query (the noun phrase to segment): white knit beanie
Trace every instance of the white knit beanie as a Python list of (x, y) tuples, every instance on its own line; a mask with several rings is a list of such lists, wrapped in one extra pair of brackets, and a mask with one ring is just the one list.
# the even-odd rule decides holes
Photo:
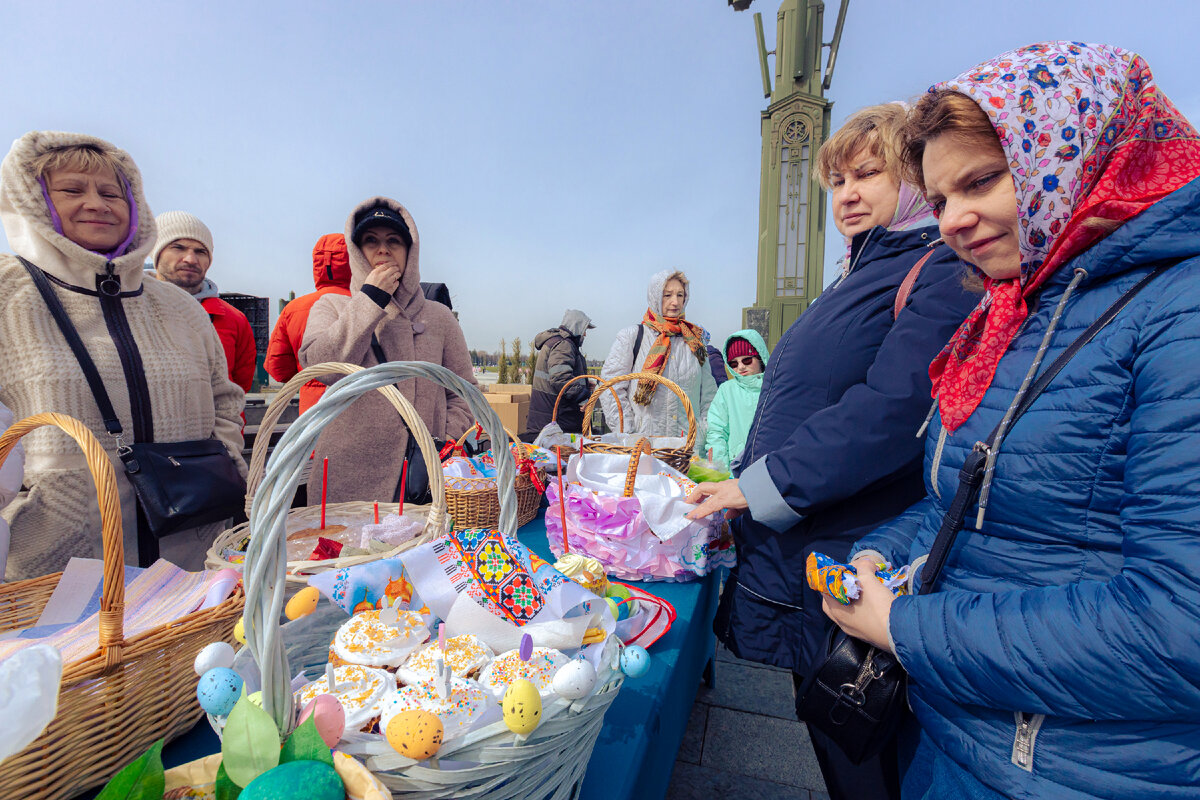
[(174, 241), (187, 238), (201, 242), (208, 250), (211, 257), (213, 250), (213, 238), (210, 230), (200, 219), (193, 215), (182, 211), (170, 211), (159, 215), (155, 219), (158, 237), (151, 254), (151, 264), (156, 267), (159, 254), (165, 247)]

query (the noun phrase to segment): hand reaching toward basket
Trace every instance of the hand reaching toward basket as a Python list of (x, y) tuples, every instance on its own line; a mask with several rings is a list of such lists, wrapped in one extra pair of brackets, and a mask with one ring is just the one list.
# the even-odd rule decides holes
[(689, 503), (698, 504), (698, 507), (686, 515), (689, 520), (699, 520), (724, 508), (726, 519), (732, 519), (740, 515), (749, 505), (739, 487), (737, 478), (724, 481), (700, 483), (692, 493), (686, 498)]

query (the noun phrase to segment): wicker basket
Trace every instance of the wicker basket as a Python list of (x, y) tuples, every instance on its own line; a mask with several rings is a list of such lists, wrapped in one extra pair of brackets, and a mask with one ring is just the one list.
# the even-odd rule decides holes
[[(494, 479), (445, 478), (445, 504), (454, 529), (497, 528), (499, 519), (499, 494)], [(517, 499), (517, 523), (519, 528), (536, 517), (540, 506), (540, 498), (545, 486), (545, 472), (522, 459), (515, 486)], [(513, 442), (524, 457), (527, 453), (527, 447), (509, 429), (504, 429), (507, 438)], [(461, 449), (468, 436), (476, 429), (473, 425), (455, 443), (456, 448)], [(532, 473), (537, 473), (541, 489), (534, 482)], [(497, 450), (493, 444), (493, 453)]]
[[(64, 665), (56, 717), (33, 744), (0, 764), (0, 797), (47, 800), (69, 797), (104, 782), (159, 738), (172, 738), (192, 727), (201, 714), (195, 700), (197, 679), (192, 666), (198, 651), (213, 641), (232, 641), (232, 629), (244, 606), (241, 591), (213, 608), (201, 610), (126, 640), (123, 633), (124, 587), (124, 559), (120, 504), (115, 474), (106, 451), (82, 422), (61, 414), (39, 414), (15, 423), (0, 438), (0, 463), (6, 458), (22, 435), (44, 425), (58, 426), (81, 446), (96, 487), (102, 522), (104, 572), (97, 651), (85, 659)], [(62, 573), (0, 585), (0, 631), (26, 628), (35, 623)]]
[[(365, 745), (368, 767), (394, 792), (408, 798), (471, 798), (478, 800), (566, 798), (575, 796), (604, 717), (623, 680), (617, 672), (589, 697), (572, 703), (559, 699), (546, 704), (541, 725), (527, 737), (517, 737), (501, 723), (491, 724), (444, 745), (439, 756), (447, 769), (416, 762), (399, 755), (380, 739)], [(288, 480), (302, 467), (303, 449), (315, 441), (319, 430), (313, 427), (288, 431), (284, 438), (294, 444), (287, 458), (273, 458), (252, 508), (251, 523), (267, 534), (252, 539), (246, 566), (248, 593), (244, 616), (248, 645), (238, 660), (253, 659), (252, 669), (240, 669), (250, 685), (257, 680), (262, 687), (264, 707), (284, 734), (292, 728), (293, 704), (290, 682), (294, 668), (315, 669), (318, 675), (327, 659), (329, 642), (344, 615), (326, 603), (313, 614), (281, 628), (278, 622), (283, 603), (284, 531)], [(500, 420), (475, 387), (439, 365), (414, 362), (390, 362), (342, 380), (324, 399), (339, 410), (348, 406), (358, 394), (406, 377), (423, 377), (462, 395), (493, 441), (502, 441)], [(508, 535), (516, 535), (515, 463), (507, 447), (495, 450), (499, 492), (499, 528)], [(449, 769), (450, 758), (461, 768)]]
[[(567, 388), (572, 384), (581, 380), (590, 380), (600, 384), (604, 382), (597, 376), (585, 373), (570, 379), (562, 388), (556, 398), (550, 421), (552, 425), (557, 422), (557, 413)], [(611, 387), (608, 389), (616, 402), (619, 420), (619, 431), (623, 432), (624, 426), (624, 416), (619, 397)], [(577, 448), (566, 446), (561, 446), (561, 455), (567, 457), (578, 452)]]
[[(426, 518), (425, 535), (386, 552), (315, 561), (302, 560), (287, 562), (287, 579), (293, 591), (305, 585), (309, 574), (332, 569), (338, 569), (396, 555), (429, 539), (444, 529), (446, 517), (446, 494), (439, 469), (429, 476), (433, 502), (426, 506), (406, 505), (405, 515)], [(305, 368), (284, 385), (271, 401), (262, 420), (261, 429), (271, 431), (291, 399), (304, 384), (316, 377), (333, 373), (349, 375), (362, 371), (362, 367), (346, 363), (330, 362)], [(398, 412), (416, 438), (427, 463), (438, 463), (437, 450), (426, 427), (413, 407), (394, 386), (380, 386), (379, 390)], [(223, 554), (226, 549), (238, 547), (253, 530), (249, 521), (221, 533), (207, 553), (206, 567), (213, 569), (238, 566), (225, 559)], [(265, 471), (270, 437), (256, 437), (248, 470), (246, 509), (248, 515)], [(333, 518), (370, 519), (375, 504), (362, 501), (326, 504), (326, 515)], [(320, 505), (289, 511), (291, 527), (315, 527), (320, 524)], [(399, 512), (398, 503), (379, 503), (380, 515)], [(291, 426), (314, 424), (311, 409)]]
[[(688, 421), (688, 429), (684, 446), (676, 448), (652, 448), (651, 452), (654, 457), (669, 464), (686, 475), (690, 464), (697, 434), (697, 424), (690, 400), (677, 384), (654, 373), (640, 372), (615, 377), (601, 384), (588, 400), (584, 410), (584, 427), (583, 434), (586, 438), (591, 432), (590, 420), (595, 404), (604, 391), (612, 388), (615, 384), (627, 381), (651, 380), (673, 391), (680, 400)], [(620, 445), (590, 440), (586, 440), (582, 446), (584, 452), (610, 453), (631, 455), (637, 446)]]

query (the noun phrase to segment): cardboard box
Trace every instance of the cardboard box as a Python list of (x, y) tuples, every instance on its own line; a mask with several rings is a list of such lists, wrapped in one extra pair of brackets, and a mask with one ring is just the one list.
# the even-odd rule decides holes
[(484, 387), (487, 394), (500, 395), (509, 395), (518, 397), (522, 397), (526, 400), (530, 399), (532, 391), (532, 386), (528, 384), (491, 384)]
[(518, 435), (525, 432), (529, 405), (529, 401), (513, 402), (504, 401), (492, 402), (492, 398), (488, 397), (490, 403), (500, 419), (502, 424), (510, 431)]

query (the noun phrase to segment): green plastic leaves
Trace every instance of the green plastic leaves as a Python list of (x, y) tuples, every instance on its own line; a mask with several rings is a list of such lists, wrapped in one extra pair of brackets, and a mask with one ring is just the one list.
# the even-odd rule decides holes
[(280, 763), (286, 763), (294, 761), (318, 761), (333, 767), (333, 760), (331, 750), (321, 737), (317, 730), (314, 715), (310, 715), (306, 720), (291, 733), (284, 745), (280, 759)]
[(237, 800), (242, 789), (230, 779), (225, 770), (223, 762), (218, 768), (215, 783), (215, 796), (216, 800)]
[(229, 714), (222, 736), (222, 764), (229, 778), (239, 786), (244, 787), (260, 775), (278, 765), (281, 757), (279, 733), (271, 716), (242, 696)]
[(95, 800), (162, 800), (165, 792), (165, 780), (161, 754), (164, 742), (160, 739), (151, 746), (148, 751), (125, 767), (113, 777)]

